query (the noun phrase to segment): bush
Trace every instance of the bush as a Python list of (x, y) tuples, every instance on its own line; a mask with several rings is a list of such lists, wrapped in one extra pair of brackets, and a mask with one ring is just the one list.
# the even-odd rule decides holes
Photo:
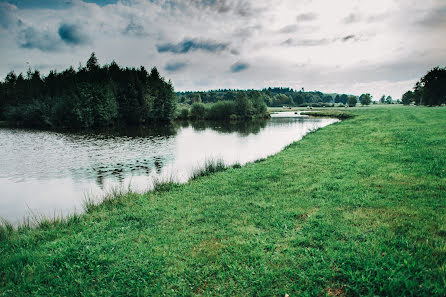
[(348, 99), (347, 103), (349, 107), (353, 107), (356, 106), (357, 102), (357, 98), (354, 96), (350, 96)]
[(212, 105), (207, 112), (206, 118), (208, 119), (215, 120), (225, 120), (230, 119), (230, 116), (235, 113), (235, 103), (231, 101), (221, 101)]
[(200, 103), (193, 103), (191, 109), (190, 114), (191, 118), (198, 120), (203, 119), (205, 118), (206, 114), (206, 107), (204, 104)]
[(186, 120), (189, 118), (189, 109), (187, 108), (182, 108), (177, 116), (177, 119)]

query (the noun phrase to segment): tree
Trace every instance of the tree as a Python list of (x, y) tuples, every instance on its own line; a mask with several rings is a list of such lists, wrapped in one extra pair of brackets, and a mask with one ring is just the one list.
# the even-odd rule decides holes
[(86, 64), (86, 67), (88, 71), (94, 71), (99, 69), (100, 67), (98, 63), (98, 60), (94, 52), (92, 52), (92, 53)]
[(393, 102), (393, 100), (391, 96), (390, 95), (386, 97), (388, 98), (385, 99), (385, 103), (388, 104), (392, 104)]
[(382, 104), (384, 104), (386, 100), (386, 96), (383, 94), (380, 99), (379, 102)]
[(409, 90), (408, 92), (407, 90), (407, 92), (403, 94), (402, 99), (402, 103), (405, 105), (410, 105), (414, 100), (414, 94), (413, 92)]
[(191, 108), (190, 113), (191, 118), (198, 120), (204, 119), (206, 115), (206, 108), (204, 104), (196, 102), (197, 103), (193, 103)]
[(347, 102), (349, 98), (346, 94), (342, 94), (340, 97), (339, 101), (340, 103), (347, 104)]
[(253, 106), (252, 102), (248, 99), (247, 94), (243, 92), (244, 93), (238, 93), (236, 97), (235, 105), (236, 111), (235, 111), (237, 115), (243, 118), (244, 117), (248, 117), (252, 115), (253, 111)]
[(368, 93), (366, 94), (362, 94), (359, 98), (360, 103), (363, 105), (369, 105), (371, 104), (372, 96)]
[(348, 102), (348, 106), (352, 107), (356, 106), (357, 101), (357, 97), (355, 96), (349, 96), (348, 99), (347, 104)]
[(422, 104), (431, 106), (436, 105), (440, 105), (446, 103), (446, 68), (435, 67), (428, 72), (425, 76), (421, 78), (420, 82), (415, 86), (415, 92), (417, 92), (420, 97), (420, 103)]

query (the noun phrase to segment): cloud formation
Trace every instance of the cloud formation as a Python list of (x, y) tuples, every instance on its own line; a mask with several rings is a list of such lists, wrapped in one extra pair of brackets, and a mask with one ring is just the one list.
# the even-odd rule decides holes
[(18, 18), (13, 15), (17, 11), (17, 7), (6, 2), (0, 2), (0, 26), (6, 29), (16, 24), (18, 20), (16, 19)]
[(310, 12), (312, 13), (305, 13), (299, 14), (296, 18), (298, 22), (306, 22), (316, 20), (318, 16), (316, 15), (318, 14), (314, 13)]
[(228, 48), (228, 44), (214, 41), (210, 40), (190, 39), (185, 39), (178, 43), (168, 43), (160, 44), (156, 46), (159, 53), (170, 52), (176, 54), (185, 54), (189, 52), (201, 50), (202, 51), (214, 53), (220, 52)]
[(249, 64), (240, 62), (238, 62), (231, 65), (230, 70), (231, 72), (236, 73), (243, 71), (249, 68)]
[(61, 24), (58, 30), (58, 33), (61, 39), (66, 43), (70, 45), (79, 45), (87, 43), (89, 40), (88, 36), (87, 36), (79, 25), (71, 24)]
[(184, 62), (169, 62), (165, 65), (164, 69), (169, 72), (176, 72), (181, 70), (187, 66), (188, 65)]
[(56, 35), (51, 32), (47, 31), (40, 31), (30, 26), (23, 29), (19, 32), (19, 38), (18, 43), (21, 48), (32, 49), (37, 49), (43, 51), (57, 51), (60, 47), (60, 40)]
[(352, 35), (348, 35), (342, 38), (342, 42), (343, 40), (345, 42), (355, 38), (355, 35), (351, 34)]
[(298, 28), (297, 25), (293, 24), (289, 25), (288, 25), (280, 29), (279, 32), (282, 33), (286, 34), (288, 33), (292, 33), (296, 32)]
[(330, 40), (326, 38), (316, 39), (299, 39), (297, 40), (290, 38), (282, 42), (283, 45), (301, 47), (311, 47), (325, 45), (331, 42), (330, 41)]
[(446, 5), (442, 7), (439, 7), (439, 9), (432, 11), (430, 11), (419, 20), (416, 22), (421, 25), (432, 28), (443, 27), (443, 29), (446, 24)]
[[(339, 0), (335, 2), (320, 0), (305, 1), (285, 0), (278, 1), (268, 0), (82, 0), (0, 0), (0, 78), (13, 69), (18, 73), (26, 71), (27, 66), (23, 62), (24, 56), (31, 65), (46, 65), (42, 72), (47, 71), (53, 66), (59, 70), (85, 62), (94, 50), (102, 64), (116, 60), (120, 65), (132, 67), (143, 65), (148, 69), (155, 66), (172, 81), (177, 91), (216, 88), (261, 88), (271, 86), (287, 86), (300, 89), (348, 93), (363, 92), (385, 92), (397, 98), (403, 89), (410, 89), (413, 80), (419, 79), (430, 68), (446, 61), (446, 52), (443, 45), (446, 29), (444, 1), (412, 2), (380, 0), (368, 1)], [(399, 64), (403, 57), (409, 57)]]

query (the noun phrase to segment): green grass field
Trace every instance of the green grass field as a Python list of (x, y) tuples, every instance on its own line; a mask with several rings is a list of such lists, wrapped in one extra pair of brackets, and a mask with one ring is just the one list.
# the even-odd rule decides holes
[(278, 154), (260, 162), (195, 179), (184, 185), (167, 185), (144, 195), (126, 194), (89, 209), (85, 215), (72, 217), (61, 223), (43, 222), (38, 228), (13, 231), (4, 227), (0, 233), (0, 296), (120, 296), (182, 295), (273, 296), (376, 296), (446, 296), (446, 108), (390, 107), (349, 109), (356, 117), (318, 130)]

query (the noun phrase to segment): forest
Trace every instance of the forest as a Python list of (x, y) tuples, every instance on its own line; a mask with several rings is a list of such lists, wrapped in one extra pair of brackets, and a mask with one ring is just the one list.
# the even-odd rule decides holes
[(75, 70), (71, 67), (59, 73), (51, 70), (46, 77), (42, 77), (38, 70), (33, 71), (29, 70), (25, 77), (21, 74), (17, 75), (13, 72), (8, 73), (4, 81), (0, 83), (0, 119), (30, 127), (51, 127), (84, 128), (107, 126), (118, 124), (140, 125), (149, 122), (163, 122), (172, 120), (175, 114), (176, 104), (176, 98), (172, 84), (161, 77), (156, 67), (152, 68), (150, 73), (143, 67), (137, 68), (121, 68), (115, 61), (101, 67), (98, 63), (96, 55), (92, 53), (85, 66)]

